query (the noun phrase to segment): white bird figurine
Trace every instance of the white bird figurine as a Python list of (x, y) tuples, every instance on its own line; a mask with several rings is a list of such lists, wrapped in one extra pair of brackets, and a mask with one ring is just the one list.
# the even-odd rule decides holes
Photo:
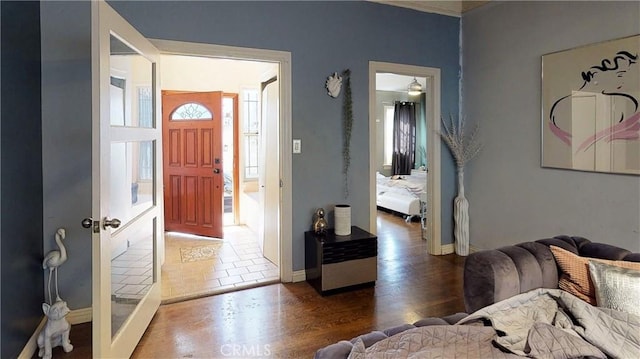
[(67, 258), (67, 254), (66, 249), (62, 241), (66, 237), (66, 232), (64, 228), (59, 228), (56, 232), (55, 236), (55, 240), (60, 250), (53, 250), (48, 253), (44, 258), (42, 266), (43, 266), (43, 269), (49, 269), (48, 289), (49, 299), (51, 304), (52, 302), (51, 291), (50, 287), (51, 283), (51, 279), (53, 271), (55, 271), (55, 284), (56, 294), (57, 300), (61, 300), (58, 293), (58, 279), (57, 270), (59, 266), (66, 262)]

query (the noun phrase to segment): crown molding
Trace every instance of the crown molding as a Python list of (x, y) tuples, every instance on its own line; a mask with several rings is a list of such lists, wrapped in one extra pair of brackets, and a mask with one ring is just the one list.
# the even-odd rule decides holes
[(402, 7), (425, 12), (451, 16), (460, 17), (465, 12), (485, 4), (490, 1), (453, 1), (409, 0), (369, 0), (369, 1), (388, 5)]

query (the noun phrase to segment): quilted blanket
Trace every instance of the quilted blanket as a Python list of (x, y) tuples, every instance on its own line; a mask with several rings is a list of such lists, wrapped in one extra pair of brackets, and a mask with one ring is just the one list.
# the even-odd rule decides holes
[(452, 326), (430, 326), (411, 329), (382, 340), (367, 348), (361, 340), (355, 342), (349, 357), (355, 359), (378, 358), (515, 358), (520, 356), (557, 359), (587, 357), (600, 358), (640, 358), (640, 316), (595, 307), (566, 292), (556, 289), (537, 289), (505, 300), (479, 310)]

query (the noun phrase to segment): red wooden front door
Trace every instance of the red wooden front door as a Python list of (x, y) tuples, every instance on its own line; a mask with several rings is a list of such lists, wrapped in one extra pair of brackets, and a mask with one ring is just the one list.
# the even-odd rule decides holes
[(221, 134), (222, 108), (222, 92), (190, 92), (162, 91), (164, 196), (165, 214), (165, 230), (222, 238), (223, 189), (222, 138)]

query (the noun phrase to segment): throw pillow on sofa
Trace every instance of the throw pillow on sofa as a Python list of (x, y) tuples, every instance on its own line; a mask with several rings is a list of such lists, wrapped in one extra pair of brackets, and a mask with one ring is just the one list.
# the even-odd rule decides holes
[(594, 285), (596, 298), (598, 306), (625, 312), (634, 314), (640, 316), (640, 271), (627, 268), (623, 268), (590, 260), (589, 265), (590, 276)]
[(594, 284), (590, 278), (589, 269), (589, 260), (629, 269), (640, 270), (640, 263), (636, 262), (605, 260), (579, 256), (571, 252), (553, 245), (549, 247), (556, 261), (562, 272), (558, 284), (559, 288), (566, 291), (587, 302), (593, 305), (597, 304)]

